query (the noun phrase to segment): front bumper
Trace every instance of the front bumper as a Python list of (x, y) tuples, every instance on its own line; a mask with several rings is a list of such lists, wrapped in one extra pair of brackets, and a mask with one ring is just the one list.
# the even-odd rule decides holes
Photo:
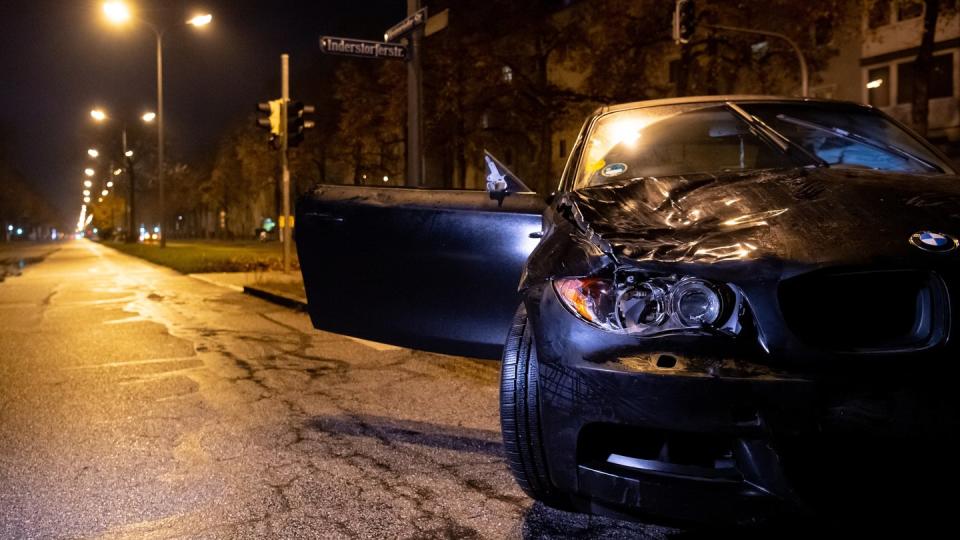
[[(756, 362), (746, 361), (734, 351), (701, 338), (687, 344), (673, 339), (653, 345), (593, 328), (567, 312), (549, 286), (528, 296), (527, 309), (537, 342), (542, 433), (551, 480), (558, 489), (576, 497), (593, 512), (640, 514), (668, 520), (745, 523), (788, 514), (818, 512), (835, 501), (819, 492), (831, 481), (844, 479), (865, 490), (891, 487), (892, 469), (880, 450), (898, 453), (920, 444), (951, 460), (957, 404), (916, 390), (904, 372), (857, 380), (825, 378), (823, 374), (778, 371)], [(858, 465), (874, 474), (846, 474)], [(834, 497), (850, 492), (833, 490)]]

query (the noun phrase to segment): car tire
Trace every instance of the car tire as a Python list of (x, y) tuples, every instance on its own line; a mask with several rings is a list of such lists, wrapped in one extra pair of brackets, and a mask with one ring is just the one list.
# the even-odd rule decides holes
[(529, 327), (525, 307), (521, 304), (514, 317), (504, 347), (501, 369), (500, 410), (501, 427), (507, 461), (515, 480), (524, 492), (534, 499), (549, 505), (562, 508), (568, 505), (553, 487), (549, 478), (543, 442), (541, 437), (537, 354), (532, 333)]

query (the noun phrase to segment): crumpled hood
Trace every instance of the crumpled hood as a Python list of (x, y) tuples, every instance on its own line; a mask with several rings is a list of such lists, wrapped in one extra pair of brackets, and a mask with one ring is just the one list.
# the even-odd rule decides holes
[(642, 261), (701, 263), (770, 258), (813, 264), (850, 264), (887, 257), (917, 256), (922, 252), (907, 242), (912, 234), (925, 229), (960, 236), (960, 177), (943, 175), (929, 176), (851, 169), (819, 168), (710, 175), (706, 174), (640, 179), (628, 183), (585, 188), (566, 196), (575, 220), (587, 234), (605, 244), (619, 257)]

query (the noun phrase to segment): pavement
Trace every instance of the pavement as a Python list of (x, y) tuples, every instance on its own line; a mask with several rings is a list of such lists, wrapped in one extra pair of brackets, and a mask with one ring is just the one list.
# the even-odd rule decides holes
[(618, 538), (663, 538), (676, 530), (562, 512), (533, 503), (515, 485), (503, 460), (497, 414), (498, 364), (382, 346), (312, 329), (306, 314), (272, 304), (230, 288), (165, 269), (87, 241), (74, 241), (0, 284), (0, 530), (0, 538)]

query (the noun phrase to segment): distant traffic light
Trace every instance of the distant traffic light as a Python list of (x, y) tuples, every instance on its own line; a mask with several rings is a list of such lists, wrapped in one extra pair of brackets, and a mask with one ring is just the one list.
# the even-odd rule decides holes
[(272, 100), (267, 102), (261, 102), (257, 104), (258, 115), (257, 122), (258, 127), (268, 130), (271, 134), (271, 141), (274, 137), (278, 137), (282, 134), (281, 127), (281, 114), (282, 100)]
[(304, 140), (304, 130), (315, 128), (315, 122), (311, 120), (304, 118), (304, 115), (311, 115), (315, 113), (315, 107), (311, 105), (306, 105), (301, 102), (290, 101), (287, 108), (288, 122), (288, 147), (296, 147)]
[(676, 0), (676, 4), (673, 19), (673, 39), (678, 44), (687, 44), (695, 31), (696, 23), (695, 7), (694, 0)]

